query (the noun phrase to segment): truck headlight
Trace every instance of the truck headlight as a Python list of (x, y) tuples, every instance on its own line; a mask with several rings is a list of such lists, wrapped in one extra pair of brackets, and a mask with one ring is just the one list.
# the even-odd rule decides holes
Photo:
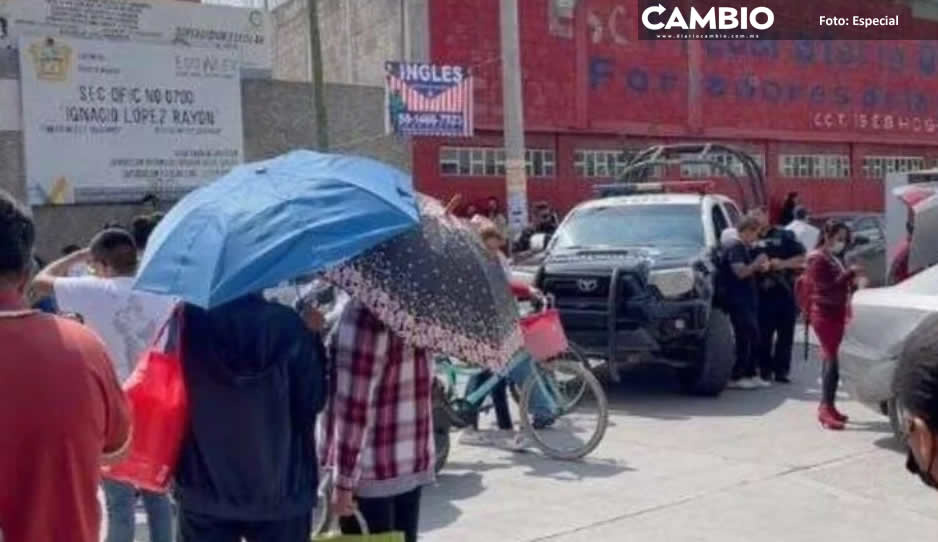
[(666, 270), (652, 271), (649, 276), (649, 280), (651, 284), (658, 288), (662, 295), (670, 298), (682, 296), (690, 292), (694, 289), (696, 281), (695, 275), (693, 269), (689, 268), (679, 268)]

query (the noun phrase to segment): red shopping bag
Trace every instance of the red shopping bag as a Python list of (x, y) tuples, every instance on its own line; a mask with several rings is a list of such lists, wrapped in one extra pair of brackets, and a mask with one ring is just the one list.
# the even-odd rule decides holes
[[(177, 463), (188, 419), (187, 400), (181, 361), (182, 345), (182, 310), (178, 308), (163, 326), (151, 345), (141, 356), (135, 369), (124, 386), (132, 411), (132, 438), (128, 455), (119, 463), (103, 468), (103, 477), (129, 483), (139, 488), (161, 493), (167, 491)], [(171, 351), (163, 352), (158, 346), (173, 318), (177, 320), (176, 332), (177, 338)]]
[(569, 347), (567, 339), (561, 323), (558, 311), (554, 309), (549, 309), (542, 312), (527, 316), (520, 320), (524, 338), (525, 347), (537, 361), (546, 361), (567, 351)]

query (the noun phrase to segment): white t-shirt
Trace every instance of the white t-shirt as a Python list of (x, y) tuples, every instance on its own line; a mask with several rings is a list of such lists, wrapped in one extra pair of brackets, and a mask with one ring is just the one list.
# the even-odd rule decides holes
[(60, 311), (77, 313), (81, 315), (86, 325), (100, 336), (113, 360), (118, 378), (123, 382), (131, 373), (141, 353), (151, 344), (160, 328), (170, 315), (176, 303), (176, 298), (132, 290), (133, 277), (102, 278), (87, 276), (75, 278), (57, 278), (54, 283), (54, 291), (57, 305)]
[(792, 231), (798, 240), (809, 253), (816, 248), (820, 234), (820, 230), (807, 222), (799, 220), (794, 220), (785, 228)]

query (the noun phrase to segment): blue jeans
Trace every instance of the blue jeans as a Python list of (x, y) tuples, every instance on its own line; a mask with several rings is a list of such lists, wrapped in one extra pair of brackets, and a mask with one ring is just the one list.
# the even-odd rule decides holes
[[(547, 419), (552, 418), (547, 399), (541, 386), (536, 385), (532, 393), (530, 408), (536, 419)], [(522, 390), (536, 363), (532, 358), (515, 366), (506, 376)]]
[[(105, 493), (108, 518), (108, 530), (106, 542), (133, 542), (135, 526), (135, 508), (137, 497), (137, 490), (132, 485), (105, 479), (101, 482)], [(139, 490), (146, 512), (151, 542), (172, 542), (172, 525), (173, 521), (172, 506), (168, 496), (147, 491)]]

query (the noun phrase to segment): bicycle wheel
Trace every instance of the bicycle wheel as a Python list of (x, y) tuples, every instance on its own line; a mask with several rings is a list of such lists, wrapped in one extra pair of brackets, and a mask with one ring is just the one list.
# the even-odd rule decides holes
[[(548, 363), (545, 367), (538, 366), (525, 383), (520, 404), (522, 426), (535, 445), (548, 456), (557, 459), (570, 460), (582, 458), (595, 450), (604, 436), (608, 422), (608, 403), (604, 390), (596, 377), (581, 363), (565, 360)], [(548, 394), (554, 417), (551, 423), (546, 424), (532, 404), (536, 390)], [(576, 403), (570, 403), (565, 396), (558, 375), (568, 380), (583, 381), (583, 387)]]
[[(559, 375), (555, 375), (559, 390), (562, 394), (561, 410), (569, 410), (575, 408), (587, 390), (586, 380), (579, 378), (579, 374), (565, 373)], [(581, 364), (589, 371), (589, 362), (576, 345), (571, 344), (570, 349), (541, 364), (543, 368), (562, 361)], [(521, 404), (521, 389), (516, 383), (511, 383), (510, 390), (513, 398), (517, 404)]]

